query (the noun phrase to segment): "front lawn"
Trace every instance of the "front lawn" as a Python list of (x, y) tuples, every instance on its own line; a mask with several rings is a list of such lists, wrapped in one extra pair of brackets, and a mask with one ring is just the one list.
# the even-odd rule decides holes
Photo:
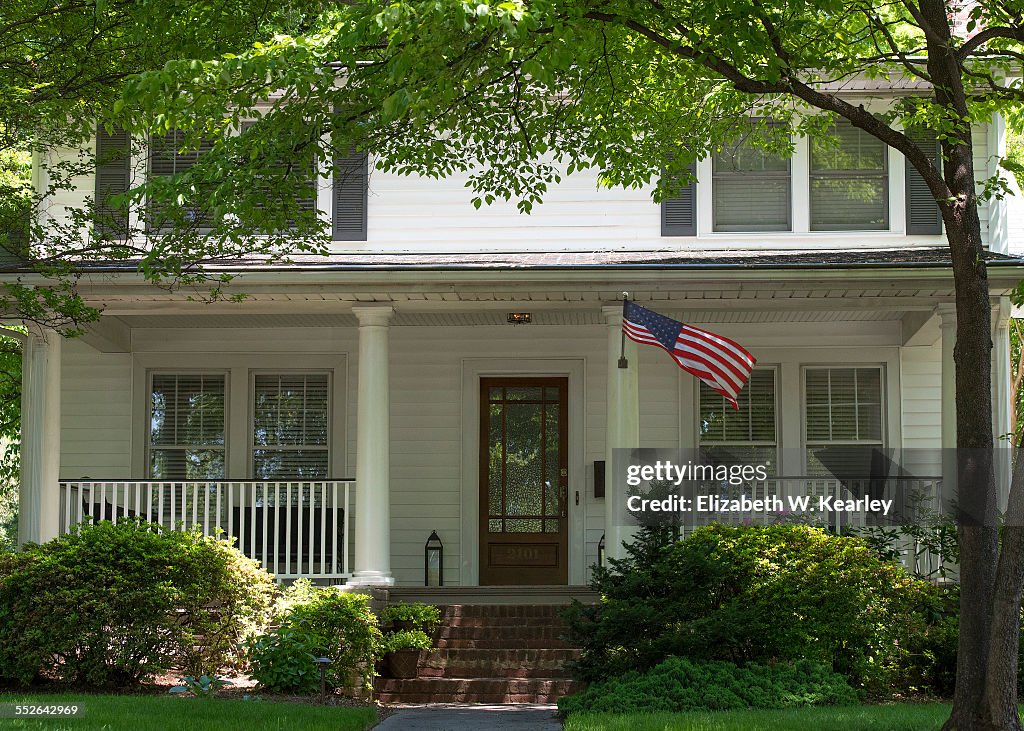
[(950, 706), (942, 704), (895, 704), (891, 705), (859, 706), (835, 708), (825, 707), (795, 709), (678, 713), (590, 714), (582, 713), (569, 716), (565, 723), (564, 731), (937, 731), (949, 716)]
[(201, 731), (205, 729), (220, 731), (284, 731), (292, 729), (307, 731), (364, 731), (377, 722), (377, 711), (371, 707), (323, 706), (284, 702), (183, 698), (166, 696), (45, 694), (36, 695), (0, 694), (0, 703), (25, 703), (43, 705), (78, 705), (84, 707), (84, 715), (76, 718), (54, 719), (1, 719), (0, 726), (5, 729), (45, 729), (49, 731), (118, 731), (122, 729), (136, 731)]

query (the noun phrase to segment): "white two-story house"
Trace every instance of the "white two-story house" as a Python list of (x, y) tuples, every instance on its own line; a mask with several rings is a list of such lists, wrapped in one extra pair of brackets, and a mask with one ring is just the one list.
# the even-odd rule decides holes
[[(85, 336), (72, 340), (35, 328), (27, 348), (21, 538), (44, 541), (88, 515), (222, 530), (279, 576), (384, 585), (423, 585), (426, 542), (434, 531), (443, 545), (444, 585), (580, 585), (586, 582), (603, 536), (609, 553), (615, 553), (617, 532), (603, 475), (612, 448), (725, 446), (757, 455), (787, 455), (837, 443), (934, 449), (955, 444), (953, 365), (953, 280), (938, 210), (901, 155), (853, 127), (840, 124), (837, 148), (797, 139), (792, 158), (777, 158), (741, 145), (698, 163), (695, 183), (670, 202), (655, 204), (648, 190), (602, 189), (588, 172), (567, 176), (529, 216), (501, 203), (475, 210), (461, 179), (427, 180), (388, 174), (362, 162), (359, 173), (321, 186), (310, 196), (335, 231), (331, 255), (276, 267), (244, 262), (223, 265), (240, 276), (234, 287), (247, 295), (242, 302), (203, 303), (147, 284), (134, 270), (90, 267), (81, 291), (104, 314)], [(737, 412), (657, 349), (625, 343), (630, 368), (619, 369), (621, 293), (652, 309), (734, 339), (758, 358)], [(993, 311), (996, 433), (1009, 432), (1008, 293), (1024, 274), (1024, 264), (1008, 254), (1008, 200), (985, 203), (981, 215), (988, 248)], [(156, 176), (183, 169), (197, 158), (157, 140), (141, 166), (107, 164), (43, 206), (44, 222), (131, 184), (132, 169)], [(996, 119), (975, 131), (977, 179), (990, 177), (1005, 143), (1002, 123)], [(776, 476), (804, 475), (805, 464), (782, 464)], [(101, 152), (127, 142), (100, 132)]]

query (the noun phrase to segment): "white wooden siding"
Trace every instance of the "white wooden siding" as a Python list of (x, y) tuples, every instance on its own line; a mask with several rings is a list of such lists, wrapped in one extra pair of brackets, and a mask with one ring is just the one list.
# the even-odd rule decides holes
[(61, 466), (59, 474), (62, 479), (103, 478), (131, 478), (132, 418), (132, 371), (130, 354), (101, 354), (79, 340), (64, 341), (62, 352), (61, 395)]
[[(514, 373), (516, 360), (565, 358), (583, 362), (583, 423), (570, 423), (571, 439), (581, 439), (583, 463), (571, 467), (584, 472), (579, 508), (571, 491), (569, 509), (583, 515), (584, 566), (596, 563), (598, 542), (604, 530), (604, 501), (593, 497), (593, 462), (605, 459), (605, 421), (607, 370), (607, 328), (602, 326), (531, 326), (391, 327), (391, 501), (392, 569), (399, 583), (413, 585), (422, 582), (423, 545), (431, 530), (437, 530), (445, 545), (445, 583), (460, 584), (463, 534), (476, 527), (476, 516), (462, 515), (462, 491), (476, 486), (463, 484), (463, 441), (467, 430), (478, 429), (477, 423), (463, 423), (463, 360), (476, 358), (499, 359)], [(347, 358), (344, 435), (338, 436), (346, 474), (330, 475), (341, 478), (354, 476), (359, 336), (355, 328), (254, 328), (134, 329), (134, 354), (102, 354), (79, 342), (68, 342), (64, 349), (61, 477), (143, 477), (132, 473), (132, 424), (144, 432), (145, 389), (133, 388), (133, 360), (158, 362), (172, 358), (201, 367), (232, 364), (254, 369), (285, 361), (300, 369), (315, 355), (330, 354)], [(708, 324), (712, 329), (748, 344), (765, 364), (780, 363), (778, 408), (785, 416), (780, 435), (784, 446), (799, 446), (800, 363), (844, 363), (866, 358), (891, 363), (889, 376), (895, 396), (894, 445), (931, 448), (939, 444), (939, 347), (895, 348), (891, 323), (835, 322), (816, 324)], [(664, 353), (654, 348), (639, 348), (641, 441), (645, 447), (694, 447), (693, 379), (679, 370)], [(235, 469), (246, 460), (228, 459)], [(247, 449), (235, 441), (228, 450)]]

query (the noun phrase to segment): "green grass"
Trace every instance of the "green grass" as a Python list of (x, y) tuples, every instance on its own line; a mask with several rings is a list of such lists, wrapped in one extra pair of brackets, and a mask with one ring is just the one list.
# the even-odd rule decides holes
[(576, 714), (569, 717), (564, 725), (565, 731), (937, 731), (949, 716), (950, 706), (943, 704), (897, 704), (835, 708), (810, 708), (774, 711), (740, 711), (633, 714)]
[(84, 707), (84, 715), (76, 718), (54, 719), (0, 719), (0, 729), (43, 729), (51, 731), (202, 731), (207, 729), (214, 731), (363, 731), (377, 722), (377, 711), (370, 707), (315, 706), (298, 703), (188, 698), (165, 696), (128, 696), (57, 694), (1, 694), (0, 703), (64, 704), (76, 704)]

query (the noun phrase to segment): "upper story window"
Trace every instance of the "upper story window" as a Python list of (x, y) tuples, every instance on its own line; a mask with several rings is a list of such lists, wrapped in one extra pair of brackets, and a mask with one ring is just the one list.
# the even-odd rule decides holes
[(712, 158), (713, 230), (725, 232), (764, 231), (791, 231), (791, 167), (789, 158), (776, 155), (743, 141), (738, 145), (726, 148)]
[(175, 374), (153, 373), (151, 378), (148, 444), (148, 471), (151, 478), (163, 480), (195, 480), (224, 478), (225, 473), (225, 450), (226, 416), (225, 406), (226, 374), (186, 373)]
[(810, 231), (887, 230), (889, 226), (888, 195), (888, 149), (883, 142), (846, 122), (838, 122), (833, 129), (834, 143), (819, 139), (811, 139), (810, 172)]
[[(151, 137), (149, 149), (149, 175), (154, 176), (170, 176), (183, 173), (191, 169), (199, 160), (201, 156), (212, 148), (212, 141), (202, 141), (197, 149), (182, 149), (184, 144), (184, 134), (176, 129), (163, 136)], [(175, 222), (175, 216), (167, 208), (154, 205), (149, 205), (147, 226), (150, 231), (165, 230)], [(186, 222), (204, 228), (209, 228), (213, 222), (210, 215), (199, 203), (194, 201), (185, 203), (184, 217)]]

